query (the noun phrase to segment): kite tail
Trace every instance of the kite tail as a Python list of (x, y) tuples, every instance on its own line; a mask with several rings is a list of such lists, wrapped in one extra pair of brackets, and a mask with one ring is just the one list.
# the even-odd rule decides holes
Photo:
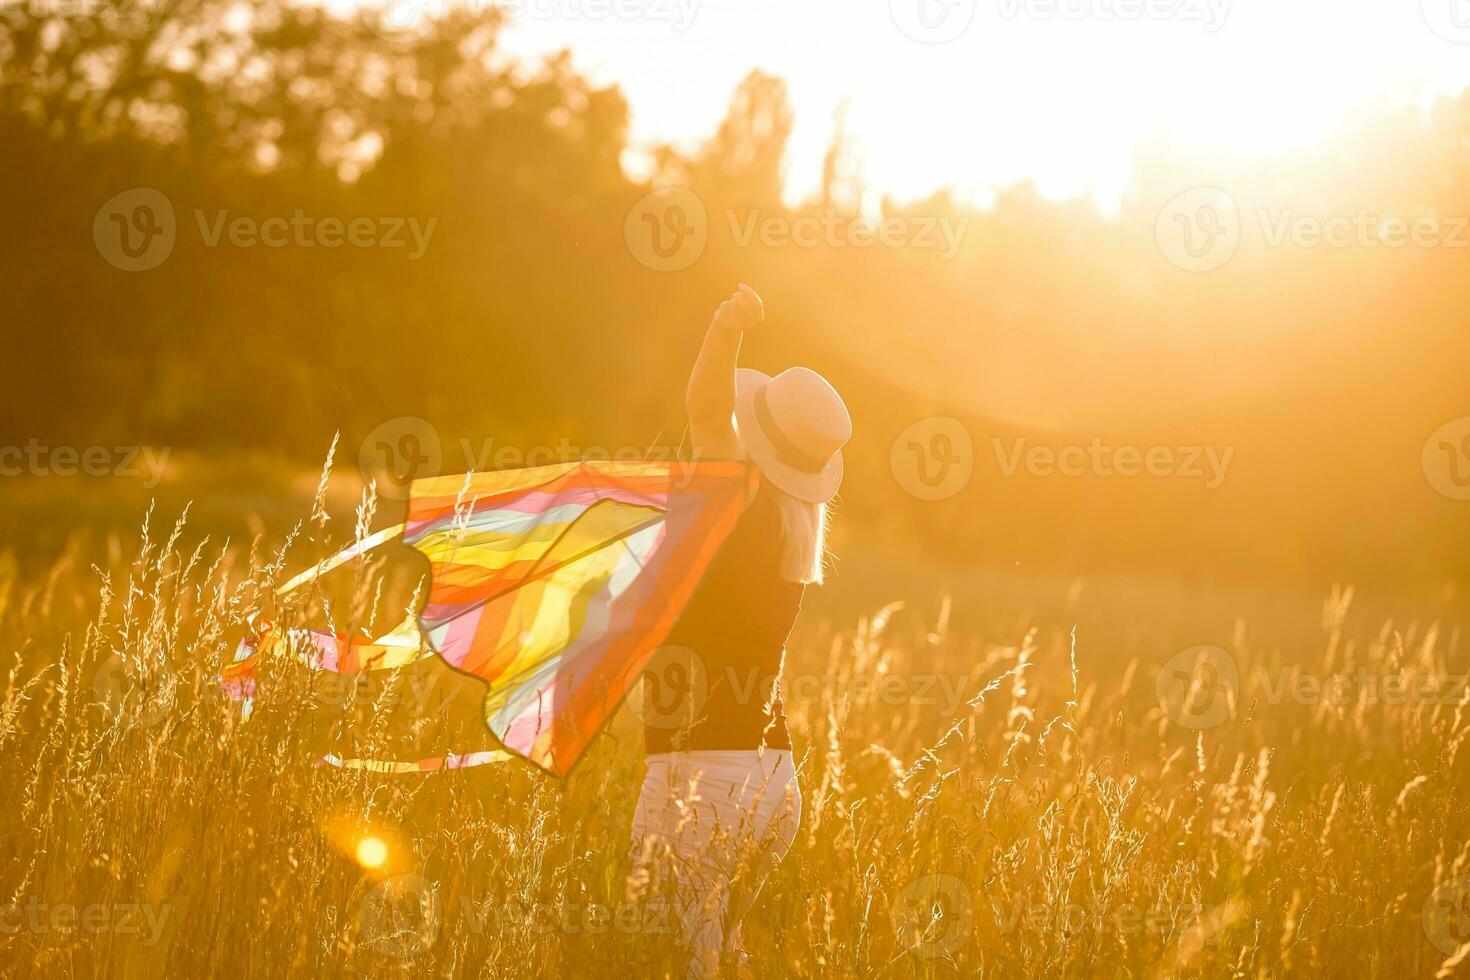
[[(298, 629), (279, 634), (271, 621), (262, 617), (258, 608), (247, 616), (247, 622), (254, 632), (237, 645), (232, 662), (221, 673), (221, 687), (232, 700), (242, 702), (242, 718), (250, 717), (255, 689), (255, 674), (262, 657), (274, 651), (281, 640), (289, 647), (295, 646), (302, 663), (313, 669), (344, 670), (333, 655), (327, 638), (332, 636)], [(280, 598), (349, 562), (404, 534), (405, 524), (399, 524), (385, 529), (352, 544), (274, 589), (271, 596)], [(298, 644), (289, 643), (291, 639), (306, 641)], [(336, 637), (331, 641), (340, 643), (344, 638)], [(346, 642), (350, 648), (352, 641), (348, 638)], [(380, 664), (376, 669), (387, 669)]]
[[(237, 645), (233, 661), (221, 671), (221, 687), (232, 700), (240, 703), (242, 721), (252, 716), (256, 689), (256, 670), (263, 657), (282, 651), (294, 651), (301, 664), (311, 670), (350, 673), (398, 669), (433, 653), (412, 614), (386, 635), (372, 641), (318, 631), (299, 629), (280, 631), (256, 610), (246, 619), (255, 632)], [(513, 755), (501, 750), (446, 755), (409, 762), (371, 758), (344, 758), (328, 752), (315, 765), (390, 774), (459, 769), (506, 761)], [(354, 543), (274, 589), (272, 595), (279, 599), (356, 558), (402, 536), (406, 526), (400, 523)]]
[(462, 754), (451, 754), (408, 762), (362, 758), (344, 758), (328, 753), (317, 762), (317, 766), (329, 765), (337, 768), (363, 770), (385, 774), (396, 774), (452, 770), (508, 761), (516, 757), (511, 753), (501, 750), (489, 750)]

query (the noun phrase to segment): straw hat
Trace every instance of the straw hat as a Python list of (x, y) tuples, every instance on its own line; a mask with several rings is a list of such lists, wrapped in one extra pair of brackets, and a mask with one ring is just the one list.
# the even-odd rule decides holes
[(811, 503), (825, 503), (836, 494), (843, 478), (843, 460), (840, 451), (853, 434), (849, 412), (837, 392), (820, 374), (803, 367), (793, 367), (772, 378), (759, 371), (739, 368), (736, 373), (736, 396), (735, 419), (738, 436), (748, 457), (761, 468), (764, 477), (779, 489), (796, 498)]

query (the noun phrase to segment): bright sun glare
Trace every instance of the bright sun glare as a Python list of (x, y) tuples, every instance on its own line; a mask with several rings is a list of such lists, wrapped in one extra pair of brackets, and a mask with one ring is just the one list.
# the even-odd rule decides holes
[(358, 863), (363, 867), (370, 870), (382, 867), (388, 859), (389, 851), (387, 844), (379, 838), (372, 836), (366, 836), (358, 841), (355, 851), (355, 856)]
[[(1265, 156), (1318, 141), (1356, 107), (1390, 95), (1412, 97), (1421, 85), (1440, 92), (1470, 82), (1470, 57), (1433, 28), (1418, 2), (1331, 3), (1321, 0), (1150, 0), (1157, 16), (1126, 17), (1114, 11), (1146, 6), (1119, 0), (901, 0), (858, 4), (845, 0), (750, 0), (737, 6), (706, 0), (660, 0), (632, 4), (642, 15), (568, 15), (570, 0), (514, 3), (504, 45), (512, 54), (533, 56), (570, 47), (575, 64), (601, 84), (618, 84), (630, 100), (635, 147), (670, 141), (689, 147), (712, 134), (737, 83), (754, 67), (786, 79), (797, 122), (788, 151), (788, 191), (793, 200), (809, 196), (818, 184), (835, 108), (849, 101), (849, 127), (859, 140), (873, 203), (882, 192), (910, 201), (947, 186), (981, 201), (995, 189), (1030, 178), (1050, 197), (1092, 196), (1106, 209), (1115, 204), (1128, 182), (1135, 145), (1162, 133), (1220, 152)], [(970, 19), (962, 31), (940, 44), (913, 37), (946, 11)], [(904, 11), (922, 6), (931, 19), (915, 20)]]

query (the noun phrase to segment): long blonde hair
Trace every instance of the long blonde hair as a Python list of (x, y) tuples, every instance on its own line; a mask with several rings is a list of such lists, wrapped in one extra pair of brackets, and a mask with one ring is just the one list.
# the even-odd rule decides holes
[(771, 487), (775, 494), (781, 520), (782, 549), (780, 575), (784, 580), (805, 584), (822, 584), (827, 555), (826, 545), (829, 517), (828, 504), (809, 503)]

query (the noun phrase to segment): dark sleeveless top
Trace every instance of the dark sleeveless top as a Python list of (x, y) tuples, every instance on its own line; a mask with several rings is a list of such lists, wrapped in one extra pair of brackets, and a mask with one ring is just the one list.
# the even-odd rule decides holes
[(763, 743), (773, 749), (791, 748), (782, 705), (773, 696), (787, 640), (800, 609), (805, 586), (780, 578), (782, 542), (780, 513), (774, 492), (762, 486), (707, 570), (685, 610), (645, 674), (645, 743), (648, 754), (676, 751), (754, 749)]

